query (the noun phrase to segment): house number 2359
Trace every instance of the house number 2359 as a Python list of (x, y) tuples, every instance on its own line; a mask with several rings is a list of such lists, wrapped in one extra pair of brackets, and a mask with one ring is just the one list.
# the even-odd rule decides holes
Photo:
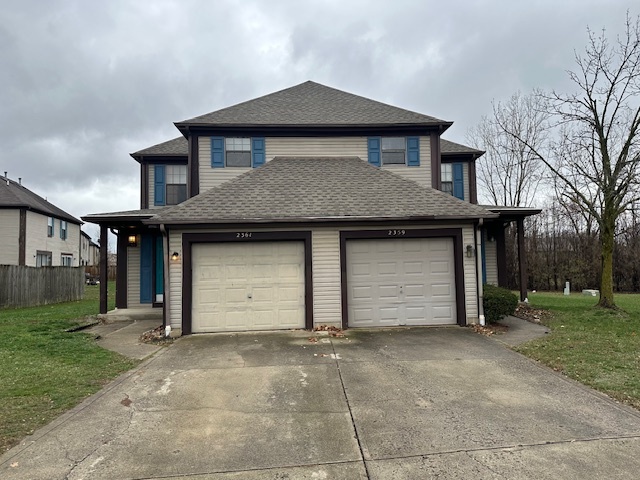
[(403, 236), (407, 233), (406, 232), (405, 230), (388, 230), (388, 236)]
[(250, 232), (239, 232), (236, 234), (236, 238), (243, 239), (250, 238), (252, 237), (252, 233)]

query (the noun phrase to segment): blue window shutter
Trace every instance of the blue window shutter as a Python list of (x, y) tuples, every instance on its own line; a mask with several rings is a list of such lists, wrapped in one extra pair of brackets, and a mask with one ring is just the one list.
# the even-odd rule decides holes
[(463, 167), (463, 163), (452, 163), (453, 179), (453, 195), (457, 198), (464, 200), (464, 186)]
[(165, 197), (165, 165), (155, 165), (154, 172), (154, 205), (161, 206), (165, 205), (166, 200)]
[(63, 239), (64, 239), (63, 222), (64, 221), (60, 220), (60, 238)]
[(252, 167), (257, 168), (265, 163), (265, 139), (262, 137), (257, 137), (251, 139), (252, 145)]
[(211, 168), (224, 168), (225, 164), (224, 153), (224, 143), (225, 145), (224, 137), (211, 137)]
[(407, 137), (407, 166), (420, 166), (420, 156), (419, 141), (419, 137)]
[(381, 142), (379, 137), (368, 137), (368, 162), (372, 165), (377, 167), (381, 167)]
[(146, 234), (141, 234), (140, 269), (140, 303), (152, 303), (152, 286), (153, 248), (153, 236)]

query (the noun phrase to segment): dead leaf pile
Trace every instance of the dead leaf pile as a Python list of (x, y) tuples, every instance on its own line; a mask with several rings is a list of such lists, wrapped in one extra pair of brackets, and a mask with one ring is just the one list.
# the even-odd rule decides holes
[(336, 337), (345, 337), (343, 330), (337, 327), (333, 326), (324, 325), (321, 325), (314, 327), (313, 331), (318, 331), (327, 332), (329, 336)]
[(550, 311), (535, 308), (525, 303), (520, 303), (517, 307), (515, 311), (514, 316), (525, 320), (534, 323), (540, 324), (542, 320), (549, 319), (553, 316)]
[(145, 332), (139, 337), (139, 341), (143, 343), (160, 344), (162, 345), (167, 344), (171, 344), (174, 340), (171, 338), (165, 338), (165, 327), (161, 325), (153, 329)]

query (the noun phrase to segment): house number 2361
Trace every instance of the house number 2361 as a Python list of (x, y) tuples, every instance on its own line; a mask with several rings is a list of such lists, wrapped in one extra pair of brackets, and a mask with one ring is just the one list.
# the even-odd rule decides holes
[(236, 238), (243, 239), (250, 238), (252, 237), (252, 233), (250, 232), (239, 232), (236, 234)]
[(405, 230), (388, 230), (388, 236), (403, 236), (407, 233), (406, 232)]

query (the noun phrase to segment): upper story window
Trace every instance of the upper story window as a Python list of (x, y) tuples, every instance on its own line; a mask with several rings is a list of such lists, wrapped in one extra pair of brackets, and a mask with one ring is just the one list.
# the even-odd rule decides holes
[(225, 166), (230, 167), (251, 167), (251, 138), (225, 138)]
[(60, 222), (60, 238), (64, 240), (66, 240), (68, 236), (68, 230), (67, 232), (68, 227), (67, 222), (62, 220)]
[(406, 143), (404, 137), (382, 137), (381, 141), (382, 165), (397, 164), (406, 164)]
[(250, 138), (244, 137), (211, 137), (211, 168), (237, 167), (250, 168), (257, 168), (265, 163), (265, 139), (262, 137), (254, 137)]
[(412, 167), (420, 167), (420, 142), (419, 137), (370, 137), (367, 139), (368, 155), (368, 162), (372, 165), (379, 167), (385, 165), (404, 165)]
[(453, 177), (452, 164), (441, 164), (441, 190), (446, 193), (453, 195)]
[(52, 217), (48, 217), (47, 232), (47, 236), (49, 237), (53, 237), (54, 235), (54, 218)]
[(154, 206), (174, 205), (181, 203), (187, 199), (187, 165), (154, 165), (154, 177), (153, 187), (154, 189), (153, 202)]
[(175, 205), (187, 200), (187, 165), (168, 165), (166, 168), (166, 205)]
[(464, 190), (465, 180), (463, 163), (458, 162), (454, 163), (441, 163), (441, 190), (446, 193), (450, 194), (461, 200), (465, 200)]

